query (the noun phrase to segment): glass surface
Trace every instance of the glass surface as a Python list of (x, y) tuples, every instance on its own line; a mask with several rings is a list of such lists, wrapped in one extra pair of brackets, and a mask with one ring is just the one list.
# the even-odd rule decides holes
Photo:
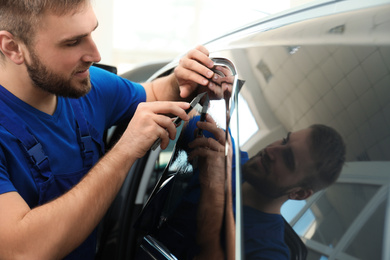
[(384, 229), (383, 229), (385, 221), (387, 200), (386, 202), (385, 200), (371, 216), (357, 235), (352, 241), (350, 246), (347, 248), (346, 253), (354, 257), (361, 259), (381, 259), (382, 255), (382, 249), (383, 241)]
[(293, 200), (287, 200), (283, 205), (281, 209), (281, 213), (288, 223), (289, 222), (303, 209), (303, 208), (306, 204), (306, 200), (299, 200), (301, 201)]
[[(313, 124), (324, 124), (332, 127), (340, 133), (347, 146), (347, 164), (343, 169), (339, 183), (333, 185), (319, 196), (292, 203), (286, 202), (282, 208), (282, 216), (292, 224), (297, 234), (302, 236), (308, 250), (308, 259), (378, 259), (387, 240), (383, 240), (383, 228), (389, 219), (384, 217), (388, 205), (384, 203), (378, 208), (370, 208), (368, 203), (380, 204), (374, 200), (381, 185), (389, 185), (388, 173), (382, 176), (378, 174), (379, 162), (390, 162), (390, 19), (390, 6), (382, 6), (350, 11), (344, 9), (339, 12), (338, 7), (352, 5), (359, 1), (334, 1), (334, 5), (323, 2), (317, 8), (298, 11), (257, 24), (215, 40), (206, 46), (211, 52), (211, 57), (226, 57), (231, 61), (240, 77), (245, 83), (239, 94), (233, 88), (233, 99), (212, 100), (207, 111), (220, 131), (231, 130), (239, 151), (235, 151), (235, 158), (242, 158), (241, 162), (225, 160), (224, 167), (211, 168), (214, 176), (224, 176), (225, 199), (235, 199), (235, 211), (236, 231), (229, 226), (220, 226), (222, 244), (229, 240), (231, 233), (236, 232), (239, 246), (243, 241), (245, 250), (250, 248), (246, 234), (255, 229), (241, 230), (250, 211), (243, 210), (244, 215), (240, 217), (240, 188), (249, 183), (248, 178), (241, 178), (240, 168), (246, 164), (245, 160), (253, 158), (266, 147), (277, 140), (281, 142), (291, 133), (306, 128)], [(180, 259), (191, 258), (197, 249), (197, 235), (203, 226), (197, 222), (198, 214), (215, 217), (199, 209), (202, 190), (199, 182), (201, 160), (189, 159), (188, 138), (196, 139), (197, 126), (183, 123), (184, 131), (168, 150), (161, 153), (151, 178), (148, 194), (153, 194), (145, 209), (152, 205), (151, 212), (141, 213), (139, 226), (161, 242)], [(183, 44), (170, 44), (176, 29), (182, 32), (180, 37), (190, 40), (194, 33), (190, 30), (182, 30), (184, 24), (178, 27), (160, 23), (167, 30), (158, 30), (166, 36), (157, 44), (169, 51), (181, 49)], [(134, 39), (123, 33), (121, 43), (134, 49), (129, 56), (146, 55), (137, 48), (146, 46), (148, 54), (155, 60), (155, 53), (150, 51), (156, 42), (139, 40), (137, 31)], [(253, 193), (243, 192), (243, 206), (252, 206), (260, 201), (259, 193), (273, 190), (271, 185), (265, 185)], [(173, 1), (180, 6), (165, 22), (170, 22), (188, 12), (191, 1)], [(210, 22), (209, 17), (202, 16), (203, 23), (215, 33), (222, 25)], [(147, 33), (145, 39), (157, 38), (150, 33), (151, 23), (146, 28), (141, 26), (136, 29), (140, 34)], [(193, 120), (200, 120), (204, 106), (198, 106), (193, 112)], [(238, 118), (229, 119), (231, 103), (238, 109)], [(207, 197), (203, 205), (211, 205), (215, 198)], [(234, 9), (235, 19), (242, 19), (242, 13)], [(209, 166), (214, 166), (217, 157), (209, 157)], [(224, 207), (224, 218), (234, 211)], [(253, 232), (258, 237), (268, 239), (267, 234)], [(226, 251), (235, 247), (230, 243), (223, 246)], [(253, 171), (262, 175), (261, 164)], [(212, 13), (220, 22), (221, 18), (213, 9)], [(128, 8), (123, 10), (130, 19), (138, 19), (128, 15)], [(282, 182), (290, 176), (283, 176), (277, 180)], [(233, 169), (230, 181), (227, 169)], [(190, 14), (185, 23), (189, 22), (194, 14)], [(226, 141), (226, 135), (221, 139), (213, 141)], [(128, 55), (119, 55), (124, 59), (128, 59)], [(160, 7), (151, 12), (161, 12)], [(162, 7), (165, 3), (159, 2), (157, 6)], [(285, 191), (277, 195), (287, 196)], [(227, 83), (230, 74), (225, 74)], [(227, 19), (225, 25), (234, 20)], [(213, 222), (210, 227), (218, 226)], [(234, 125), (238, 122), (238, 131)], [(226, 0), (222, 5), (227, 7)], [(231, 167), (230, 163), (238, 163)], [(382, 256), (387, 260), (390, 256)], [(368, 236), (371, 240), (366, 242)]]
[[(224, 152), (231, 149), (231, 144), (228, 140), (228, 124), (230, 120), (230, 109), (233, 104), (229, 102), (232, 90), (237, 87), (237, 78), (234, 66), (228, 60), (213, 58), (215, 65), (214, 71), (220, 76), (214, 83), (219, 84), (227, 89), (222, 97), (204, 92), (195, 97), (191, 103), (193, 109), (189, 114), (191, 118), (188, 122), (181, 122), (176, 140), (172, 142), (166, 150), (160, 152), (153, 172), (150, 179), (149, 187), (153, 187), (153, 191), (149, 189), (150, 195), (136, 225), (141, 234), (145, 233), (149, 235), (155, 240), (160, 242), (174, 255), (180, 259), (191, 259), (199, 252), (198, 237), (205, 238), (219, 233), (209, 232), (215, 225), (214, 221), (221, 223), (234, 223), (232, 202), (232, 182), (231, 169), (227, 171), (226, 165), (231, 166), (231, 153)], [(234, 236), (230, 235), (234, 233), (234, 225), (228, 230), (226, 234), (234, 250)], [(208, 126), (204, 129), (198, 128), (201, 123)], [(221, 226), (219, 232), (225, 232), (225, 228)], [(209, 203), (216, 207), (208, 207)], [(230, 206), (225, 208), (225, 203)], [(197, 151), (201, 151), (194, 156)], [(203, 222), (206, 228), (202, 226)]]
[(328, 257), (321, 254), (312, 250), (308, 250), (307, 260), (326, 260), (330, 259)]
[[(257, 132), (246, 136), (245, 142), (240, 142), (241, 150), (247, 152), (249, 159), (255, 158), (259, 152), (270, 144), (286, 137), (289, 132), (295, 132), (315, 124), (323, 124), (331, 127), (341, 134), (347, 146), (346, 162), (357, 171), (351, 172), (346, 165), (341, 174), (343, 182), (332, 185), (304, 212), (300, 212), (305, 206), (305, 202), (297, 203), (296, 207), (286, 204), (282, 208), (282, 215), (291, 222), (295, 216), (300, 215), (300, 219), (293, 223), (295, 231), (305, 239), (314, 243), (307, 243), (310, 252), (309, 259), (326, 259), (329, 252), (320, 252), (329, 248), (336, 254), (331, 257), (343, 259), (342, 253), (360, 259), (373, 250), (371, 245), (362, 243), (365, 231), (353, 230), (361, 233), (360, 238), (348, 237), (349, 230), (359, 214), (372, 214), (363, 211), (382, 184), (386, 184), (390, 181), (384, 177), (381, 182), (374, 162), (390, 161), (390, 42), (388, 31), (390, 23), (388, 19), (389, 7), (384, 8), (380, 6), (333, 15), (326, 15), (266, 30), (235, 40), (233, 49), (217, 51), (218, 55), (231, 57), (237, 68), (239, 74), (246, 82), (240, 93), (258, 128)], [(254, 192), (248, 193), (243, 189), (243, 204), (253, 206), (259, 199)], [(240, 113), (238, 122), (240, 133), (251, 128)], [(381, 252), (382, 246), (379, 232), (376, 250)], [(263, 175), (262, 166), (258, 163), (258, 176)], [(244, 185), (251, 185), (245, 175), (243, 170)], [(270, 187), (258, 188), (258, 193), (262, 193)], [(366, 167), (353, 167), (357, 161)], [(384, 221), (379, 221), (379, 228), (384, 226)], [(352, 239), (356, 239), (356, 246), (352, 246)], [(312, 252), (317, 252), (314, 258)], [(324, 246), (317, 248), (319, 244)]]
[(380, 186), (356, 184), (349, 184), (337, 183), (327, 189), (325, 193), (316, 201), (310, 207), (294, 226), (294, 228), (300, 236), (313, 240), (330, 247), (336, 247), (338, 243), (355, 219), (360, 214), (363, 209), (378, 190)]
[[(244, 249), (248, 249), (247, 243), (253, 241), (246, 236), (251, 229), (245, 230), (246, 221), (251, 211), (246, 206), (256, 208), (264, 197), (279, 199), (292, 189), (278, 189), (270, 185), (257, 186), (255, 192), (248, 192), (248, 186), (254, 186), (240, 169), (248, 165), (246, 161), (260, 155), (262, 161), (252, 168), (254, 174), (273, 177), (266, 169), (271, 163), (271, 157), (265, 161), (264, 148), (276, 141), (283, 143), (289, 132), (295, 132), (315, 124), (323, 124), (334, 128), (343, 138), (347, 147), (346, 164), (341, 174), (342, 181), (331, 186), (317, 197), (292, 204), (286, 203), (282, 208), (282, 214), (289, 221), (295, 221), (295, 216), (301, 216), (293, 225), (295, 232), (303, 238), (309, 251), (308, 259), (342, 259), (344, 255), (361, 258), (373, 250), (381, 251), (380, 233), (375, 236), (378, 248), (362, 243), (370, 227), (352, 231), (358, 236), (348, 236), (351, 228), (361, 227), (354, 224), (358, 216), (371, 214), (367, 205), (375, 196), (382, 184), (387, 184), (389, 180), (384, 177), (379, 178), (375, 162), (390, 161), (390, 74), (390, 42), (388, 31), (390, 21), (386, 18), (390, 10), (377, 7), (334, 15), (330, 14), (290, 24), (269, 28), (234, 40), (233, 49), (227, 43), (210, 54), (214, 57), (228, 57), (236, 67), (238, 76), (245, 81), (238, 99), (227, 99), (221, 102), (212, 102), (207, 113), (215, 119), (216, 125), (224, 130), (232, 129), (232, 135), (239, 144), (240, 151), (235, 151), (236, 158), (240, 154), (241, 162), (235, 166), (237, 182), (233, 182), (227, 181), (226, 187), (232, 188), (235, 203), (241, 203), (240, 198), (234, 196), (234, 187), (242, 188), (243, 218), (238, 217), (241, 211), (240, 204), (236, 207), (237, 237), (243, 234)], [(175, 191), (163, 204), (170, 204), (168, 214), (159, 219), (159, 223), (168, 223), (168, 236), (158, 237), (170, 248), (173, 241), (184, 241), (188, 234), (192, 234), (191, 242), (195, 244), (196, 225), (190, 225), (196, 218), (200, 186), (193, 198), (192, 179), (199, 177), (193, 173), (199, 165), (194, 166), (188, 155), (185, 147), (189, 142), (181, 142), (180, 137), (175, 152), (167, 168), (170, 176), (181, 176), (183, 181), (172, 184)], [(190, 232), (175, 240), (172, 234), (179, 234), (176, 224), (192, 228)], [(230, 122), (226, 115), (230, 110), (227, 104), (238, 108), (238, 117)], [(385, 220), (377, 215), (370, 221), (380, 223), (373, 227), (376, 231), (382, 227)], [(290, 179), (293, 186), (298, 184), (285, 175), (276, 180), (291, 188), (284, 180)], [(216, 175), (226, 171), (224, 167), (215, 170)], [(226, 126), (229, 122), (233, 125), (238, 122), (238, 131), (232, 126)], [(180, 204), (183, 199), (194, 204)], [(185, 216), (191, 214), (191, 223)], [(224, 226), (221, 232), (230, 232)], [(356, 167), (356, 162), (366, 167)], [(233, 90), (233, 98), (239, 94)], [(355, 172), (348, 171), (349, 165)], [(256, 233), (259, 237), (267, 235)], [(237, 188), (237, 196), (241, 194)], [(240, 230), (242, 224), (244, 231)], [(213, 202), (211, 197), (208, 202)]]
[[(240, 128), (239, 137), (239, 139), (240, 145), (244, 145), (255, 133), (259, 131), (259, 127), (246, 101), (242, 96), (240, 93), (238, 96), (238, 106), (239, 112), (238, 110), (240, 121), (244, 122), (245, 126)], [(237, 123), (237, 118), (233, 116), (232, 119), (232, 125), (236, 125)], [(234, 128), (232, 128), (232, 135), (236, 134), (234, 130)]]

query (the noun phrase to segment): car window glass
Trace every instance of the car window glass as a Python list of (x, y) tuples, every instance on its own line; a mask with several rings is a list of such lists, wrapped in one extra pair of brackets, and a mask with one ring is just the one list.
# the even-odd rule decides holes
[[(148, 190), (145, 195), (147, 198), (142, 211), (136, 221), (134, 226), (140, 235), (139, 239), (146, 243), (153, 241), (166, 247), (166, 251), (180, 259), (193, 258), (199, 251), (196, 238), (198, 228), (196, 216), (205, 214), (198, 210), (201, 193), (201, 184), (198, 177), (202, 174), (202, 163), (209, 158), (208, 166), (214, 169), (211, 174), (221, 176), (222, 180), (220, 190), (223, 194), (226, 183), (225, 176), (226, 165), (224, 149), (227, 133), (226, 128), (228, 111), (226, 100), (217, 98), (209, 101), (209, 95), (205, 92), (198, 95), (201, 99), (194, 98), (197, 102), (189, 114), (191, 117), (189, 121), (181, 122), (176, 139), (170, 143), (168, 148), (163, 151), (159, 151), (153, 172), (148, 180)], [(199, 155), (198, 157), (190, 158), (193, 149), (188, 145), (198, 138), (206, 140), (213, 139), (220, 145), (216, 147), (219, 160), (218, 167), (213, 168), (216, 158)], [(213, 131), (200, 131), (197, 125), (198, 121), (206, 121), (213, 126)], [(220, 214), (221, 222), (224, 214)], [(140, 253), (145, 249), (141, 246)], [(228, 98), (232, 93), (226, 93)], [(215, 145), (209, 148), (214, 150)], [(228, 84), (224, 80), (222, 84)], [(222, 202), (221, 208), (225, 208)]]
[[(251, 137), (259, 131), (259, 127), (252, 113), (254, 112), (250, 110), (250, 109), (246, 100), (246, 99), (243, 98), (241, 94), (239, 94), (238, 97), (238, 110), (240, 121), (245, 122), (245, 128), (240, 128), (239, 135), (239, 139), (240, 145), (244, 145)], [(233, 116), (232, 119), (232, 125), (234, 125), (238, 123), (236, 122), (237, 118)], [(234, 128), (232, 128), (232, 134), (235, 135)]]
[(335, 184), (327, 189), (325, 193), (317, 199), (296, 223), (293, 227), (298, 234), (306, 239), (310, 239), (330, 247), (336, 247), (341, 238), (364, 208), (381, 186), (356, 184)]
[(298, 201), (294, 200), (287, 200), (283, 205), (281, 209), (281, 213), (288, 222), (289, 222), (294, 219), (300, 211), (304, 208), (307, 203), (306, 200), (302, 200)]
[(159, 152), (152, 171), (151, 171), (150, 175), (147, 180), (146, 189), (143, 195), (143, 199), (142, 201), (144, 205), (151, 194), (162, 175), (168, 164), (172, 156), (173, 151), (176, 143), (180, 135), (182, 129), (182, 125), (180, 125), (177, 129), (177, 134), (175, 139), (174, 140), (170, 140), (168, 147), (164, 150), (159, 151)]
[[(389, 184), (388, 173), (388, 162), (390, 158), (390, 123), (388, 115), (390, 110), (390, 73), (390, 69), (388, 33), (384, 33), (389, 21), (380, 6), (367, 9), (321, 16), (299, 22), (270, 28), (257, 34), (252, 33), (247, 37), (235, 41), (235, 48), (222, 48), (211, 53), (212, 57), (227, 57), (234, 63), (239, 75), (245, 82), (234, 104), (239, 112), (233, 116), (230, 129), (240, 151), (234, 153), (241, 158), (241, 166), (254, 157), (266, 146), (278, 140), (283, 140), (289, 133), (308, 127), (313, 124), (323, 124), (333, 127), (342, 135), (347, 146), (347, 163), (344, 167), (338, 183), (308, 199), (294, 204), (286, 203), (282, 209), (282, 215), (294, 228), (297, 235), (301, 237), (309, 253), (308, 259), (338, 259), (358, 257), (362, 254), (356, 247), (366, 247), (365, 252), (371, 252), (372, 246), (361, 242), (368, 233), (364, 225), (371, 219), (381, 223), (372, 228), (376, 230), (386, 224), (388, 209), (381, 208), (388, 193), (385, 186)], [(243, 221), (244, 232), (238, 232), (242, 225), (237, 225), (237, 238), (243, 241), (243, 255), (257, 246), (248, 246), (246, 236), (251, 230), (255, 238), (259, 234), (254, 227), (247, 229)], [(238, 217), (241, 208), (238, 196), (242, 194), (238, 192), (234, 197), (236, 205), (236, 221), (247, 220), (246, 216), (256, 218), (259, 213), (244, 207), (243, 218)], [(375, 234), (375, 239), (380, 248), (377, 252), (383, 252), (383, 244), (389, 239), (384, 232)], [(215, 115), (220, 114), (225, 115), (226, 107), (211, 106), (221, 112), (207, 111), (214, 117), (219, 125), (223, 125)], [(248, 181), (244, 178), (231, 183), (237, 187), (245, 185)], [(258, 166), (259, 173), (266, 173), (267, 165), (261, 172), (262, 162)], [(161, 154), (161, 165), (167, 164), (163, 160)], [(361, 28), (362, 23), (371, 25)], [(238, 177), (242, 177), (237, 166)], [(164, 241), (174, 240), (170, 236)], [(173, 163), (170, 168), (178, 168)], [(370, 40), (373, 35), (375, 40)]]
[[(346, 258), (350, 257), (354, 257), (357, 259), (381, 259), (382, 251), (382, 247), (384, 231), (383, 226), (385, 223), (386, 209), (386, 205), (387, 201), (384, 201), (373, 213), (368, 220), (362, 223), (362, 227), (357, 234), (353, 234), (354, 238), (352, 240), (350, 245), (346, 248), (345, 252), (339, 252), (339, 255)], [(334, 245), (330, 244), (326, 245), (313, 243), (309, 248), (308, 253), (307, 259), (313, 259), (325, 260), (329, 258), (326, 255), (322, 254), (315, 250), (315, 248), (324, 250), (325, 252), (327, 247), (329, 247), (328, 252), (334, 250)], [(334, 227), (328, 227), (332, 231), (334, 231)], [(313, 218), (309, 222), (313, 223)], [(309, 212), (313, 216), (312, 211)], [(316, 228), (312, 228), (313, 231)], [(339, 259), (343, 259), (341, 256)], [(304, 218), (300, 219), (303, 220)]]
[[(371, 252), (373, 246), (360, 242), (368, 233), (363, 224), (375, 213), (382, 212), (378, 204), (383, 202), (383, 185), (389, 185), (388, 174), (381, 165), (390, 160), (390, 87), (390, 44), (388, 36), (388, 10), (379, 6), (320, 16), (295, 23), (267, 28), (263, 25), (259, 26), (262, 31), (256, 34), (252, 27), (249, 35), (232, 41), (234, 48), (217, 51), (213, 54), (231, 58), (238, 69), (238, 74), (246, 81), (240, 93), (245, 105), (251, 113), (239, 111), (238, 124), (241, 150), (247, 152), (248, 157), (244, 160), (253, 158), (265, 147), (275, 141), (286, 137), (288, 132), (293, 132), (317, 124), (327, 125), (337, 130), (342, 136), (347, 146), (346, 163), (338, 183), (304, 201), (285, 204), (282, 209), (283, 216), (294, 226), (295, 230), (303, 239), (310, 253), (310, 259), (340, 259), (351, 257), (361, 258), (362, 253), (355, 247), (365, 248), (360, 251)], [(245, 132), (252, 128), (244, 118), (246, 114), (251, 114), (259, 130), (247, 135), (244, 143), (241, 139), (241, 132)], [(380, 231), (373, 239), (380, 248), (377, 254), (382, 255), (383, 248), (389, 236)], [(220, 45), (232, 38), (220, 38)], [(379, 218), (380, 227), (389, 225)], [(387, 210), (383, 210), (382, 216), (386, 221)], [(356, 181), (355, 176), (360, 176), (363, 180)], [(245, 246), (245, 231), (242, 238)], [(218, 42), (210, 45), (216, 48)], [(379, 171), (383, 176), (375, 176)], [(238, 110), (242, 109), (239, 101)]]
[(377, 209), (371, 216), (364, 224), (356, 236), (346, 250), (347, 254), (357, 258), (364, 259), (380, 259), (382, 254), (382, 247), (384, 234), (384, 230), (386, 214), (386, 208), (388, 204), (388, 200), (384, 200), (381, 204)]

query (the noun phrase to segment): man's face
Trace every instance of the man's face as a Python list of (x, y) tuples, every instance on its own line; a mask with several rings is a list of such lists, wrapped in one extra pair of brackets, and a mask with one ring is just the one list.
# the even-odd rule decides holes
[(311, 129), (304, 129), (297, 132), (289, 133), (287, 137), (281, 140), (275, 142), (269, 145), (252, 158), (242, 166), (243, 177), (256, 191), (266, 197), (275, 199), (288, 194), (294, 189), (299, 186), (300, 183), (307, 175), (314, 162), (311, 157), (310, 152), (310, 135)]
[(34, 46), (28, 46), (29, 56), (26, 60), (26, 66), (30, 77), (34, 85), (48, 92), (56, 95), (75, 98), (83, 96), (90, 91), (91, 86), (89, 72), (89, 67), (95, 62), (100, 61), (100, 55), (90, 34), (97, 28), (97, 21), (92, 8), (89, 6), (84, 7), (78, 12), (69, 14), (62, 16), (56, 16), (52, 14), (46, 14), (40, 24), (43, 25), (37, 31)]

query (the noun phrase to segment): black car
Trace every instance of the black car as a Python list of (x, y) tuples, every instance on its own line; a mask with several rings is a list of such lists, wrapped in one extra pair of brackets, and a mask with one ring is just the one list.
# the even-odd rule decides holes
[[(337, 183), (304, 201), (289, 201), (282, 207), (282, 214), (286, 220), (286, 241), (291, 251), (291, 259), (390, 259), (390, 1), (321, 1), (266, 18), (222, 36), (205, 44), (216, 61), (227, 67), (234, 78), (232, 95), (226, 102), (210, 101), (209, 112), (220, 120), (219, 124), (225, 129), (229, 128), (238, 148), (252, 156), (272, 141), (282, 138), (288, 133), (318, 123), (331, 126), (341, 134), (347, 145), (347, 161)], [(141, 252), (152, 259), (179, 259), (170, 246), (177, 229), (164, 239), (155, 239), (153, 232), (160, 222), (171, 217), (188, 185), (186, 177), (178, 183), (169, 184), (179, 168), (172, 164), (183, 144), (178, 134), (178, 142), (172, 142), (167, 150), (152, 150), (134, 165), (119, 194), (101, 225), (97, 259), (133, 259)], [(154, 67), (143, 67), (121, 75), (129, 79), (150, 80), (172, 72), (178, 62), (179, 58), (166, 65), (157, 63)], [(236, 210), (236, 232), (235, 259), (245, 259), (242, 227), (240, 210)], [(119, 136), (124, 126), (118, 126), (108, 132), (108, 143), (113, 142)], [(236, 192), (236, 209), (241, 209), (239, 186)], [(153, 204), (160, 195), (163, 199)], [(237, 168), (236, 174), (239, 181), (240, 173)], [(160, 190), (169, 194), (158, 195)], [(226, 110), (231, 118), (226, 119)], [(197, 110), (202, 112), (202, 105)]]

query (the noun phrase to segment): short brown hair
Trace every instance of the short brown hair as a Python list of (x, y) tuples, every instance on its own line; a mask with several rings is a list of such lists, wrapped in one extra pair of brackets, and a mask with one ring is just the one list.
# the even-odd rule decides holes
[(81, 6), (91, 2), (88, 0), (0, 0), (0, 31), (7, 31), (27, 45), (31, 44), (33, 42), (35, 34), (35, 30), (39, 25), (40, 19), (45, 12), (50, 12), (57, 15), (64, 15), (77, 10)]
[(311, 144), (310, 147), (312, 155), (312, 159), (314, 160), (314, 174), (310, 174), (304, 181), (303, 186), (310, 188), (315, 192), (325, 188), (336, 182), (341, 172), (345, 162), (346, 152), (346, 147), (342, 137), (338, 132), (331, 127), (319, 124), (315, 124), (308, 127), (311, 129), (310, 140)]

